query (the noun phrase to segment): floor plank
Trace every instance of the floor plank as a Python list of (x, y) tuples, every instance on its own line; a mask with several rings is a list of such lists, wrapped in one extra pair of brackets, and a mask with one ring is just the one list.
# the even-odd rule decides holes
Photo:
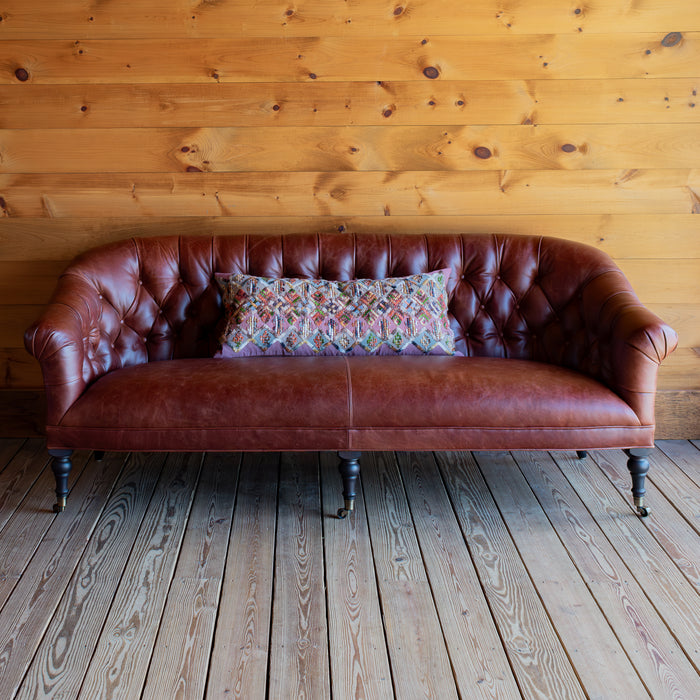
[(159, 475), (165, 455), (156, 460), (146, 455), (115, 455), (106, 455), (100, 466), (123, 462), (128, 457), (126, 465), (112, 492), (57, 610), (38, 649), (20, 691), (21, 696), (36, 698), (73, 698), (77, 697), (122, 574), (125, 562), (128, 558)]
[(686, 440), (661, 440), (656, 443), (658, 448), (682, 470), (696, 485), (700, 487), (700, 468), (698, 468), (698, 461), (700, 454), (697, 448), (690, 442)]
[(328, 616), (332, 688), (334, 697), (350, 700), (385, 700), (393, 697), (391, 675), (374, 572), (367, 519), (361, 484), (358, 485), (356, 511), (343, 520), (328, 515), (336, 503), (340, 503), (339, 492), (341, 481), (337, 468), (338, 458), (331, 454), (321, 453), (322, 501), (324, 505), (324, 537), (328, 610), (336, 612)]
[[(42, 469), (20, 506), (13, 514), (2, 531), (3, 546), (0, 561), (0, 608), (4, 605), (35, 555), (35, 551), (41, 546), (43, 538), (53, 526), (54, 530), (67, 525), (66, 519), (57, 520), (52, 508), (56, 500), (54, 488), (55, 484), (53, 475), (49, 469)], [(79, 493), (83, 494), (86, 482), (81, 483), (80, 477), (88, 461), (89, 454), (85, 452), (74, 454), (71, 482), (77, 478), (77, 484), (81, 484)], [(76, 509), (69, 495), (72, 510)], [(40, 463), (45, 459), (42, 452)]]
[(277, 527), (277, 549), (282, 556), (276, 556), (274, 609), (273, 614), (269, 674), (269, 697), (274, 698), (330, 698), (327, 620), (324, 587), (318, 457), (314, 453), (282, 454)]
[(649, 458), (650, 468), (647, 479), (653, 482), (657, 487), (669, 500), (673, 502), (675, 507), (700, 535), (700, 487), (692, 480), (670, 459), (658, 449), (653, 451)]
[[(528, 452), (513, 455), (554, 529), (635, 668), (646, 688), (653, 697), (692, 697), (697, 689), (697, 673), (681, 648), (645, 594), (645, 590), (650, 593), (648, 580), (638, 583), (605, 535), (548, 453)], [(589, 469), (585, 478), (590, 484), (597, 478), (604, 479), (596, 469)], [(596, 503), (590, 488), (586, 503), (591, 507)], [(560, 456), (565, 469), (576, 460)]]
[(18, 449), (15, 440), (0, 441), (3, 447), (2, 462), (5, 466), (0, 475), (0, 530), (3, 528), (47, 465), (49, 461), (49, 457), (46, 451), (44, 441), (37, 439), (29, 439)]
[(587, 694), (596, 697), (642, 698), (649, 695), (622, 647), (561, 542), (510, 455), (506, 453), (477, 453), (476, 459), (541, 598), (553, 622)]
[(128, 698), (140, 696), (170, 583), (202, 460), (202, 454), (179, 454), (168, 456), (162, 478), (150, 503), (112, 604), (78, 697), (90, 700), (100, 697), (121, 697)]
[[(624, 454), (615, 450), (590, 453), (592, 457), (624, 500), (625, 504), (613, 509), (614, 523), (623, 528), (621, 546), (627, 561), (638, 559), (651, 570), (672, 571), (663, 562), (653, 566), (656, 553), (660, 550), (667, 554), (690, 583), (700, 592), (700, 539), (692, 529), (687, 521), (649, 478), (646, 485), (647, 492), (646, 501), (652, 508), (651, 517), (640, 519), (626, 517), (633, 514), (630, 491), (630, 479)], [(652, 535), (638, 543), (631, 534), (645, 530)]]
[(207, 689), (207, 698), (236, 698), (241, 700), (265, 698), (272, 603), (279, 460), (279, 454), (248, 454), (243, 457), (220, 603)]
[(51, 514), (53, 520), (0, 614), (0, 697), (11, 698), (21, 682), (56, 610), (74, 569), (87, 545), (107, 498), (122, 467), (122, 460), (112, 460), (97, 467), (94, 463), (82, 474), (70, 492), (71, 516)]
[(0, 440), (0, 472), (4, 469), (7, 464), (15, 455), (18, 452), (25, 442), (25, 438), (15, 438), (13, 439)]
[(458, 696), (439, 620), (423, 563), (419, 545), (412, 523), (411, 514), (393, 453), (363, 454), (362, 467), (365, 486), (365, 497), (379, 590), (385, 622), (388, 649), (392, 668), (396, 698), (432, 698), (444, 700)]
[(528, 574), (524, 564), (471, 453), (441, 453), (435, 455), (463, 533), (468, 544), (484, 590), (485, 595), (497, 625), (505, 649), (524, 697), (542, 700), (561, 698), (581, 700), (586, 697), (575, 672), (548, 615)]
[(204, 697), (224, 566), (228, 545), (241, 455), (224, 454), (206, 455), (194, 503), (191, 510), (179, 558), (163, 615), (142, 698), (157, 700), (164, 698), (197, 699)]
[(412, 507), (412, 516), (459, 692), (462, 698), (519, 698), (520, 694), (487, 603), (483, 597), (479, 580), (464, 540), (460, 533), (447, 494), (440, 488), (441, 478), (431, 455), (421, 455), (413, 453), (398, 453), (398, 459), (409, 502)]

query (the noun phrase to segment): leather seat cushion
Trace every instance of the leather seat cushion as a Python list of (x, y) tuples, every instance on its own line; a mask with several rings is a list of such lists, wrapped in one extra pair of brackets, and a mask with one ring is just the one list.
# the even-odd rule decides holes
[(333, 449), (494, 449), (584, 447), (613, 443), (625, 446), (640, 444), (641, 434), (649, 430), (622, 399), (591, 377), (560, 367), (526, 360), (486, 358), (402, 356), (398, 357), (257, 357), (226, 359), (188, 359), (153, 362), (112, 372), (99, 379), (71, 407), (59, 425), (47, 428), (53, 445), (78, 444), (101, 449), (192, 450)]
[(187, 359), (152, 362), (111, 372), (98, 380), (71, 407), (57, 428), (46, 428), (52, 440), (106, 449), (184, 450), (249, 449), (342, 449), (345, 445), (349, 413), (346, 364), (342, 357), (251, 357), (231, 359)]
[(359, 449), (403, 449), (460, 449), (558, 449), (614, 444), (622, 447), (651, 441), (650, 427), (642, 425), (631, 407), (607, 387), (586, 375), (562, 367), (525, 360), (490, 358), (432, 357), (398, 357), (383, 365), (370, 357), (351, 358), (353, 425), (352, 445)]

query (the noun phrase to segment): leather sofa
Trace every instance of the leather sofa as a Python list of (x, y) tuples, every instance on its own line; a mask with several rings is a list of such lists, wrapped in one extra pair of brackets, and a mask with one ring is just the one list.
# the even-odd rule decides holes
[[(84, 252), (65, 270), (41, 319), (25, 332), (26, 349), (41, 362), (47, 400), (46, 438), (56, 480), (57, 512), (65, 508), (72, 451), (267, 451), (338, 450), (345, 502), (340, 517), (353, 508), (360, 453), (366, 450), (451, 450), (572, 449), (583, 455), (588, 448), (624, 448), (628, 453), (636, 511), (646, 516), (644, 480), (654, 436), (654, 404), (658, 364), (676, 347), (676, 333), (641, 304), (624, 276), (607, 255), (592, 247), (554, 238), (463, 234), (383, 235), (341, 233), (276, 236), (202, 236), (129, 239)], [(448, 267), (449, 321), (458, 355), (425, 355), (213, 358), (223, 303), (215, 274), (241, 272), (259, 276), (341, 280), (409, 275)]]

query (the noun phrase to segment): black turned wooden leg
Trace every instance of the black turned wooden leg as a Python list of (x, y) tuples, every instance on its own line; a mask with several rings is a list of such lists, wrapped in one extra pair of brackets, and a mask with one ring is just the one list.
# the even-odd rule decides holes
[(338, 518), (342, 519), (346, 517), (348, 513), (354, 510), (354, 506), (356, 495), (357, 482), (360, 472), (359, 459), (362, 453), (358, 452), (338, 452), (338, 457), (340, 458), (339, 471), (343, 481), (343, 489), (344, 507), (340, 508), (337, 513)]
[(578, 459), (583, 459), (587, 457), (588, 456), (588, 452), (583, 450), (576, 450), (576, 455)]
[(65, 510), (68, 492), (68, 477), (72, 467), (72, 459), (71, 461), (72, 450), (49, 450), (49, 454), (52, 458), (51, 467), (55, 477), (56, 487), (57, 502), (53, 507), (54, 513), (59, 513)]
[(94, 457), (95, 461), (100, 462), (104, 461), (103, 460), (105, 455), (105, 451), (94, 450)]
[(649, 467), (649, 461), (647, 458), (652, 450), (649, 448), (632, 448), (624, 451), (628, 457), (627, 465), (632, 478), (632, 492), (634, 500), (634, 505), (639, 515), (643, 517), (648, 516), (651, 510), (644, 502), (645, 492), (645, 480)]

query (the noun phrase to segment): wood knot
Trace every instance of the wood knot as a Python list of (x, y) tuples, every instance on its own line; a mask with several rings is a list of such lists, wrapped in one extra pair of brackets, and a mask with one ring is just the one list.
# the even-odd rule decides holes
[(665, 47), (672, 47), (676, 45), (681, 42), (682, 38), (682, 33), (678, 32), (670, 32), (662, 39), (661, 44)]
[(278, 104), (276, 104), (272, 106), (273, 111), (279, 111), (280, 109), (280, 105)]
[(15, 76), (19, 81), (23, 82), (27, 81), (30, 77), (28, 71), (24, 68), (19, 67), (15, 71)]
[(186, 168), (186, 172), (204, 172), (199, 168), (195, 166), (191, 165)]
[(481, 159), (487, 159), (491, 157), (492, 153), (490, 149), (483, 146), (479, 146), (474, 149), (474, 155)]
[(571, 153), (577, 150), (576, 146), (572, 144), (568, 143), (563, 145), (562, 144), (561, 150), (567, 153)]
[(437, 79), (439, 76), (439, 72), (437, 68), (433, 66), (428, 66), (423, 70), (423, 74), (430, 79)]
[(310, 74), (309, 72), (309, 78), (313, 80), (317, 79), (317, 75), (315, 73), (311, 72)]
[(403, 14), (405, 9), (401, 6), (396, 6), (393, 11), (393, 15), (397, 17)]

